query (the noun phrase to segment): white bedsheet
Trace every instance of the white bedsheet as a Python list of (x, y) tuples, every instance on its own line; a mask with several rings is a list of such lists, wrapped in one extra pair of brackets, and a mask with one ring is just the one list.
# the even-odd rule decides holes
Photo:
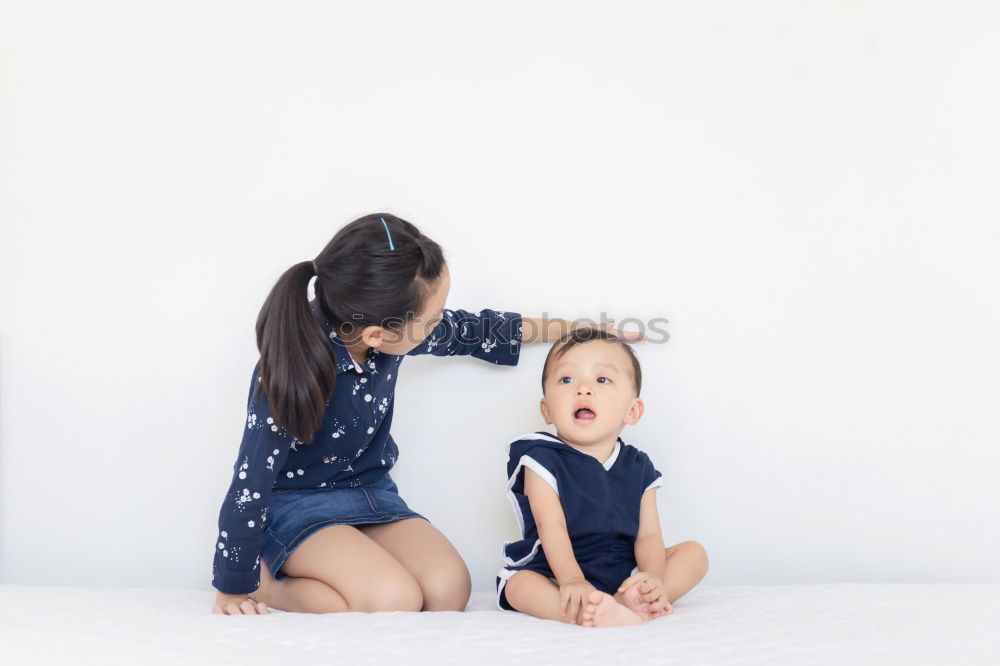
[(44, 587), (0, 584), (0, 665), (9, 666), (24, 664), (386, 664), (791, 664), (1000, 665), (1000, 585), (914, 584), (832, 584), (776, 586), (700, 586), (676, 603), (674, 615), (634, 627), (603, 629), (583, 628), (495, 610), (494, 594), (474, 593), (468, 612), (301, 614), (276, 611), (264, 616), (211, 615), (214, 590)]

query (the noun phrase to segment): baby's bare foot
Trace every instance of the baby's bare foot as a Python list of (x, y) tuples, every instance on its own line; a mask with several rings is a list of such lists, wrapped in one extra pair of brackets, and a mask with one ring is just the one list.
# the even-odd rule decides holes
[(648, 603), (642, 600), (638, 584), (633, 584), (622, 593), (614, 596), (615, 600), (620, 600), (620, 604), (626, 607), (634, 613), (643, 621), (647, 621), (660, 616), (650, 612)]
[(603, 592), (596, 591), (589, 593), (588, 602), (583, 615), (583, 626), (619, 626), (641, 624), (642, 620), (638, 615), (628, 608), (620, 604), (611, 596)]

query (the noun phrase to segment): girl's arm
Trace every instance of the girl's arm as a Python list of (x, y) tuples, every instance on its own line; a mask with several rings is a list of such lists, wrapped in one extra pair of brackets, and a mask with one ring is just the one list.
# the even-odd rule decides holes
[(665, 552), (655, 495), (655, 488), (650, 488), (644, 492), (641, 501), (639, 526), (634, 546), (634, 554), (639, 570), (662, 580), (664, 574), (666, 561)]
[(289, 454), (293, 437), (274, 423), (270, 405), (259, 384), (260, 364), (258, 359), (252, 374), (247, 402), (247, 417), (230, 485), (219, 511), (217, 538), (213, 548), (212, 585), (220, 593), (228, 595), (241, 595), (253, 593), (259, 588), (260, 572), (257, 566), (265, 534), (267, 509), (270, 505), (275, 481)]
[(406, 355), (411, 356), (426, 354), (437, 356), (455, 356), (467, 355), (500, 365), (514, 366), (518, 364), (522, 329), (522, 319), (519, 313), (485, 308), (476, 311), (442, 308), (442, 319), (427, 337)]
[(534, 318), (522, 317), (522, 343), (543, 342), (556, 341), (569, 332), (578, 328), (586, 328), (593, 327), (605, 330), (616, 335), (626, 341), (643, 341), (647, 339), (646, 335), (636, 332), (628, 332), (620, 330), (614, 328), (614, 319), (604, 323), (579, 322), (552, 318)]
[(529, 500), (532, 515), (535, 521), (546, 559), (559, 584), (562, 585), (571, 580), (584, 579), (584, 575), (575, 558), (569, 537), (564, 515), (559, 498), (555, 490), (535, 472), (526, 466), (524, 472), (524, 491)]

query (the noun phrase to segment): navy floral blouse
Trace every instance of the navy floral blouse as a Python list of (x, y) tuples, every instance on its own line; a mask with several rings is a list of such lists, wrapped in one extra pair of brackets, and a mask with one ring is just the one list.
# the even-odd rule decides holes
[[(309, 302), (317, 322), (330, 340), (337, 364), (336, 386), (312, 443), (304, 444), (277, 426), (259, 384), (259, 360), (253, 370), (247, 402), (247, 419), (230, 486), (220, 509), (213, 564), (213, 588), (231, 594), (251, 593), (258, 588), (260, 553), (272, 494), (302, 489), (355, 487), (369, 485), (386, 475), (398, 459), (398, 449), (390, 432), (396, 379), (404, 356), (385, 354), (370, 347), (364, 364), (357, 364), (322, 313), (314, 299)], [(443, 319), (425, 340), (406, 355), (430, 354), (437, 356), (467, 355), (500, 365), (517, 365), (523, 324), (519, 313), (484, 309), (475, 312), (443, 309)]]

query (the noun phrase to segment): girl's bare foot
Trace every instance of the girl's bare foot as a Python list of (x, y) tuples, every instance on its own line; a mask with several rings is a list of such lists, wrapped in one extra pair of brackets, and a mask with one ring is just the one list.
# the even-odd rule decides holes
[(596, 591), (589, 593), (588, 602), (583, 615), (583, 626), (620, 626), (641, 624), (642, 620), (636, 613), (619, 603), (611, 596), (603, 592)]

